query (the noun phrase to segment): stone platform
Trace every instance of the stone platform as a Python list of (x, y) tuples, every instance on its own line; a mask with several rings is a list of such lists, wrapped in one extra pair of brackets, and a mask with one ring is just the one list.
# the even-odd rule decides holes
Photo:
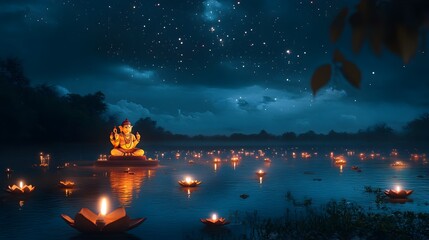
[(97, 160), (95, 164), (95, 166), (104, 167), (147, 167), (158, 166), (159, 162), (158, 160), (147, 159), (146, 156), (109, 156), (107, 160)]

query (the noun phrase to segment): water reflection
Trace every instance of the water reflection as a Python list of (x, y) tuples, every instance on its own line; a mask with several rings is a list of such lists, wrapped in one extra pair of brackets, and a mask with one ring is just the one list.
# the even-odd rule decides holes
[(237, 162), (232, 162), (233, 168), (233, 170), (236, 170)]
[(186, 193), (187, 194), (187, 198), (190, 199), (193, 192), (197, 191), (197, 188), (193, 187), (185, 187), (187, 188), (182, 188), (182, 191)]
[(155, 176), (155, 170), (139, 169), (134, 169), (132, 174), (122, 171), (110, 171), (110, 183), (112, 190), (113, 194), (116, 195), (121, 205), (126, 206), (130, 206), (132, 202), (133, 198), (134, 198), (138, 195), (143, 184), (145, 178), (150, 178)]
[(68, 196), (72, 195), (73, 191), (73, 189), (63, 189), (66, 197), (70, 197)]

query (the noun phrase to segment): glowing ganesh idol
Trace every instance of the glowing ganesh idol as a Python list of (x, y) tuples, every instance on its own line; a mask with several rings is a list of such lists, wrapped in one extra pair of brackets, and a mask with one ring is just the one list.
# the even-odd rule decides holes
[(15, 185), (15, 184), (11, 186), (8, 186), (8, 189), (6, 189), (7, 192), (17, 194), (21, 194), (33, 192), (32, 191), (36, 188), (31, 185), (27, 185), (20, 181), (19, 186)]
[(107, 198), (102, 198), (100, 202), (100, 212), (98, 215), (86, 208), (82, 208), (76, 215), (74, 219), (64, 214), (61, 214), (62, 219), (69, 225), (74, 228), (81, 232), (90, 233), (117, 232), (122, 232), (127, 231), (136, 227), (142, 223), (147, 219), (145, 218), (130, 219), (127, 215), (123, 207), (118, 208), (112, 212), (107, 214)]
[(146, 158), (144, 150), (136, 147), (139, 143), (141, 139), (140, 133), (133, 134), (132, 129), (133, 127), (128, 119), (125, 119), (119, 127), (119, 133), (117, 128), (115, 126), (110, 134), (110, 141), (114, 148), (110, 150), (111, 155), (107, 158), (99, 158), (96, 162), (96, 166), (109, 167), (120, 167), (141, 166), (158, 166), (158, 160), (153, 160), (150, 158)]

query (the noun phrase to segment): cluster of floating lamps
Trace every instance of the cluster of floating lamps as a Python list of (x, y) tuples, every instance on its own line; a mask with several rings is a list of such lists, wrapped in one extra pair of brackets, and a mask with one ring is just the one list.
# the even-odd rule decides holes
[[(61, 218), (70, 226), (82, 232), (125, 232), (138, 226), (146, 220), (146, 218), (141, 218), (131, 219), (127, 214), (124, 207), (120, 207), (109, 213), (107, 213), (108, 205), (107, 198), (102, 198), (100, 201), (100, 209), (98, 215), (87, 208), (83, 208), (76, 214), (74, 219), (65, 214), (61, 214)], [(385, 195), (392, 199), (407, 199), (408, 196), (412, 194), (413, 190), (402, 189), (399, 185), (394, 189), (388, 189), (384, 191)], [(230, 222), (214, 213), (210, 218), (201, 218), (200, 221), (207, 226), (223, 226), (229, 224)], [(8, 186), (7, 191), (11, 193), (29, 193), (34, 191), (35, 187), (31, 185), (27, 185), (20, 181), (18, 185)], [(179, 185), (185, 188), (188, 188), (188, 195), (189, 193), (189, 188), (194, 188), (199, 186), (202, 182), (187, 176), (182, 180), (178, 181)], [(67, 180), (65, 181), (60, 181), (58, 185), (60, 188), (67, 189), (75, 188), (75, 183)], [(342, 165), (346, 163), (345, 159), (342, 156), (334, 157), (335, 164)], [(261, 168), (256, 173), (259, 178), (261, 184), (262, 182), (262, 178), (267, 174)], [(234, 156), (230, 161), (235, 163), (238, 162), (239, 158)], [(5, 172), (9, 174), (13, 172), (11, 169), (7, 168)], [(220, 162), (219, 158), (214, 159), (215, 164)], [(133, 173), (128, 168), (125, 172), (131, 174)], [(264, 162), (270, 162), (270, 158), (265, 158)], [(354, 166), (351, 169), (356, 170), (359, 168)], [(244, 199), (249, 196), (239, 196)]]

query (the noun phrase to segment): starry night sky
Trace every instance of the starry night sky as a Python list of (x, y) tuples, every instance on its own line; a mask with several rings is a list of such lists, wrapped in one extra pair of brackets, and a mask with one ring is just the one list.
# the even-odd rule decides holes
[[(405, 124), (429, 109), (429, 86), (427, 79), (429, 58), (423, 47), (407, 66), (397, 57), (385, 50), (380, 58), (370, 54), (366, 47), (357, 55), (350, 51), (350, 29), (346, 31), (338, 46), (329, 42), (329, 27), (336, 14), (345, 6), (353, 7), (357, 1), (347, 0), (306, 1), (266, 0), (219, 0), (141, 1), (85, 0), (55, 1), (1, 0), (0, 5), (0, 58), (17, 57), (22, 61), (26, 74), (33, 84), (46, 84), (55, 86), (60, 94), (74, 93), (85, 94), (101, 91), (105, 94), (110, 113), (118, 115), (120, 119), (127, 117), (134, 122), (141, 117), (150, 117), (163, 127), (175, 133), (202, 134), (256, 133), (263, 129), (275, 134), (291, 131), (299, 133), (310, 130), (325, 133), (331, 130), (352, 132), (383, 122), (398, 130)], [(339, 77), (313, 97), (310, 87), (310, 80), (315, 67), (329, 62), (336, 46), (360, 67), (362, 74), (362, 85), (360, 90), (355, 89)]]

